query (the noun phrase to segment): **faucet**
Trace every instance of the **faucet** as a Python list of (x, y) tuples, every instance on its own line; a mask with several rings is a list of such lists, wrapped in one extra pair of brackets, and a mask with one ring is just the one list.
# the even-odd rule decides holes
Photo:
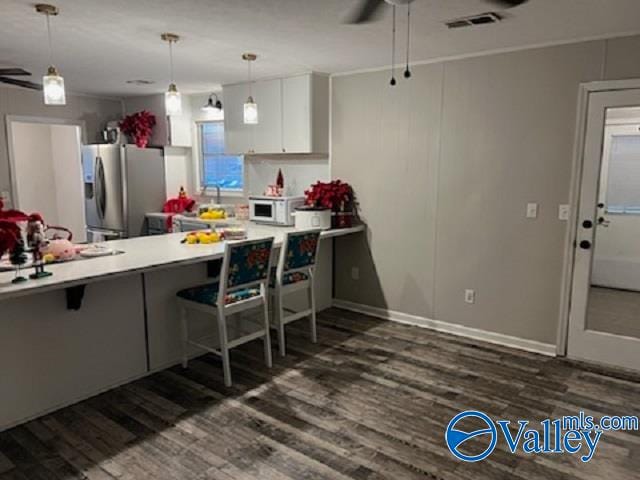
[(219, 185), (217, 184), (215, 185), (216, 191), (216, 204), (219, 205), (221, 204), (221, 190)]

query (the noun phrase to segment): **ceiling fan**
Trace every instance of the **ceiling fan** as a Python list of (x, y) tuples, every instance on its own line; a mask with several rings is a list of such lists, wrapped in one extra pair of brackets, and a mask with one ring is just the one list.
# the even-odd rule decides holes
[[(356, 24), (367, 23), (376, 20), (382, 11), (382, 7), (386, 4), (393, 6), (399, 6), (411, 4), (415, 0), (360, 0), (358, 5), (353, 11), (351, 15), (346, 19), (345, 23), (352, 24)], [(529, 0), (484, 0), (502, 9), (512, 8), (527, 2)]]
[(38, 90), (42, 90), (43, 86), (39, 84), (26, 80), (17, 79), (12, 77), (31, 76), (31, 73), (21, 68), (0, 68), (0, 83), (3, 83), (20, 87), (29, 89)]
[[(411, 4), (416, 0), (359, 0), (359, 3), (344, 23), (351, 24), (361, 24), (370, 22), (376, 20), (385, 5), (391, 6), (393, 15), (392, 26), (392, 43), (391, 66), (391, 74), (390, 85), (394, 87), (397, 83), (395, 76), (396, 24), (396, 7), (407, 6), (407, 12), (406, 58), (406, 66), (403, 74), (404, 78), (409, 79), (411, 75), (409, 64), (410, 36), (411, 14)], [(530, 0), (484, 0), (487, 2), (497, 6), (503, 9), (509, 9), (528, 2)]]

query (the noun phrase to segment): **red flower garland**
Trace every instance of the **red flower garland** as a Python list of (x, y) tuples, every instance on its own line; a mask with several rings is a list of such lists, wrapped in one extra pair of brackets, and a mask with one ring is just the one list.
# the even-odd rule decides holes
[(129, 136), (133, 137), (136, 145), (141, 148), (145, 148), (153, 132), (153, 128), (156, 124), (156, 117), (149, 111), (144, 110), (127, 116), (119, 123), (119, 125), (123, 133)]

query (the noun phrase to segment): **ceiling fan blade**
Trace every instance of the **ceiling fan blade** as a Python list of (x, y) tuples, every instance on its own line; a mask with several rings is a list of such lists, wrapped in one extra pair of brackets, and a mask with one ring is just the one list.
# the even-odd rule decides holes
[(506, 9), (515, 7), (525, 3), (529, 1), (530, 0), (487, 0), (488, 2), (493, 4), (499, 7), (504, 8)]
[(31, 73), (21, 68), (0, 68), (0, 75), (7, 76), (29, 76), (32, 74)]
[(386, 2), (383, 0), (360, 0), (360, 3), (347, 18), (344, 23), (351, 24), (356, 24), (367, 23), (375, 20), (380, 12), (381, 8)]
[(33, 82), (22, 80), (15, 79), (7, 77), (0, 77), (0, 83), (4, 83), (21, 87), (29, 89), (38, 90), (42, 90), (43, 86), (39, 84)]

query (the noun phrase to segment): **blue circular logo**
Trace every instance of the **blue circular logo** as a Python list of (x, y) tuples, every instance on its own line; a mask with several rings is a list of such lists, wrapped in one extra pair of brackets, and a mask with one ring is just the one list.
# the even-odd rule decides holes
[[(476, 462), (484, 459), (492, 453), (496, 446), (497, 440), (497, 431), (495, 425), (489, 416), (479, 411), (467, 411), (457, 414), (448, 424), (445, 434), (446, 443), (451, 453), (457, 458), (466, 462)], [(470, 455), (460, 452), (460, 448), (468, 439), (490, 434), (491, 438), (489, 445), (483, 452), (474, 455)], [(456, 425), (465, 418), (476, 418), (482, 420), (487, 426), (487, 428), (482, 428), (471, 432), (467, 432), (456, 428)]]

